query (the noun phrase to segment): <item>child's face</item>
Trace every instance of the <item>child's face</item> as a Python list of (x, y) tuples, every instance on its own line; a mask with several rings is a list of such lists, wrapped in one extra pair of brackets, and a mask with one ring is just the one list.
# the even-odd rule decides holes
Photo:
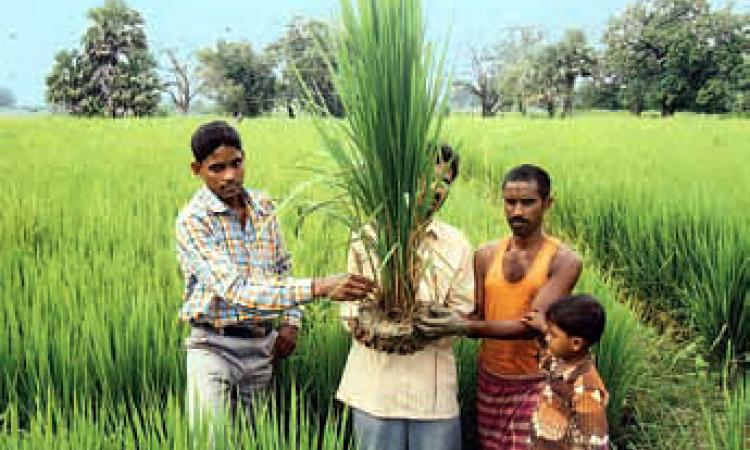
[(549, 350), (554, 357), (562, 359), (567, 359), (578, 355), (585, 349), (583, 339), (579, 337), (571, 337), (556, 325), (554, 323), (548, 322), (547, 331), (545, 337)]

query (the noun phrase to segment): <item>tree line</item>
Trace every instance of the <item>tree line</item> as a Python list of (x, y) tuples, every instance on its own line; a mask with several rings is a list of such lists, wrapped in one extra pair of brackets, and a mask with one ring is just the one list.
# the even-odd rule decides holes
[[(503, 111), (517, 110), (524, 114), (532, 108), (542, 108), (549, 116), (573, 114), (574, 105), (602, 109), (627, 109), (636, 114), (648, 109), (658, 109), (664, 117), (679, 111), (718, 113), (750, 111), (750, 22), (747, 14), (736, 13), (730, 5), (715, 10), (707, 0), (637, 0), (610, 20), (602, 37), (602, 46), (591, 46), (583, 29), (568, 29), (558, 41), (549, 42), (542, 31), (533, 27), (512, 27), (501, 30), (496, 45), (468, 52), (469, 70), (459, 75), (453, 85), (454, 95), (472, 96), (481, 106), (482, 116), (491, 116)], [(198, 94), (214, 100), (220, 110), (243, 117), (259, 115), (282, 108), (292, 117), (308, 107), (336, 116), (344, 115), (330, 72), (337, 69), (330, 43), (331, 26), (323, 21), (298, 17), (290, 22), (278, 40), (258, 51), (250, 42), (220, 40), (213, 45), (199, 50), (191, 57), (181, 57), (175, 49), (163, 50), (161, 67), (149, 48), (141, 14), (121, 0), (106, 0), (103, 6), (87, 11), (91, 23), (82, 38), (80, 47), (58, 52), (46, 81), (46, 100), (53, 108), (76, 115), (122, 117), (155, 114), (163, 94), (171, 100), (176, 110), (187, 114)]]

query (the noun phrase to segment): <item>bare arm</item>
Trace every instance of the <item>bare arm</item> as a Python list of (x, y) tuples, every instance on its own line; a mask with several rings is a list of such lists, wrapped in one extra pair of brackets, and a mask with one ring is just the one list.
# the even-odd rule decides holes
[[(519, 339), (530, 339), (539, 335), (538, 331), (531, 328), (521, 320), (492, 321), (484, 320), (484, 278), (487, 270), (493, 259), (496, 246), (485, 247), (477, 251), (475, 255), (475, 272), (477, 279), (477, 301), (478, 309), (481, 302), (481, 315), (477, 316), (480, 320), (470, 320), (467, 324), (467, 335), (471, 337), (484, 338)], [(547, 309), (554, 301), (571, 293), (581, 273), (582, 265), (579, 257), (571, 250), (566, 247), (561, 246), (551, 262), (549, 279), (541, 288), (532, 302), (531, 310), (537, 310), (543, 316)]]
[(537, 310), (543, 315), (552, 303), (561, 298), (570, 295), (581, 274), (582, 268), (582, 262), (579, 256), (573, 250), (561, 245), (551, 263), (549, 280), (541, 288), (532, 303), (532, 310)]
[(475, 302), (475, 311), (470, 315), (469, 319), (474, 320), (484, 320), (485, 311), (484, 308), (484, 286), (486, 273), (488, 264), (484, 261), (488, 258), (487, 254), (489, 254), (490, 261), (495, 249), (492, 243), (477, 250), (474, 254), (473, 260), (474, 268), (474, 280)]

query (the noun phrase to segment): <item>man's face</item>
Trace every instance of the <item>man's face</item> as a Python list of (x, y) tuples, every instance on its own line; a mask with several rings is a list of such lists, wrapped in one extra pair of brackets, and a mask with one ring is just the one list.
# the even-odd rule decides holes
[(514, 235), (520, 237), (529, 237), (539, 230), (542, 224), (544, 215), (551, 204), (551, 196), (544, 201), (539, 194), (536, 181), (511, 181), (506, 183), (503, 189), (504, 211), (510, 227)]
[(193, 173), (201, 178), (209, 189), (222, 200), (227, 201), (233, 200), (242, 193), (244, 176), (244, 153), (240, 150), (233, 147), (222, 146), (218, 148), (202, 162), (193, 162), (191, 166)]
[(439, 163), (435, 165), (434, 184), (434, 197), (429, 210), (429, 215), (432, 216), (438, 211), (448, 196), (450, 185), (452, 184), (454, 175), (450, 163)]

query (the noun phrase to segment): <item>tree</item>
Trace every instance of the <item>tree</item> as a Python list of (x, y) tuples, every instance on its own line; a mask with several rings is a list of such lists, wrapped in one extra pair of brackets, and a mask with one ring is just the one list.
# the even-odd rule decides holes
[(489, 117), (494, 116), (501, 107), (500, 77), (501, 73), (501, 66), (496, 55), (490, 49), (478, 50), (475, 49), (471, 51), (471, 74), (470, 79), (456, 81), (456, 86), (466, 90), (476, 97), (480, 101), (482, 117)]
[(74, 114), (96, 115), (102, 108), (89, 108), (86, 93), (86, 86), (89, 80), (91, 71), (86, 65), (86, 61), (76, 49), (70, 51), (66, 50), (59, 51), (55, 56), (52, 72), (46, 78), (46, 101), (51, 105)]
[(587, 43), (585, 33), (579, 29), (568, 29), (562, 39), (554, 48), (557, 54), (557, 64), (561, 81), (563, 85), (563, 115), (568, 116), (572, 114), (573, 110), (573, 101), (575, 84), (578, 79), (582, 77), (587, 77), (592, 75), (595, 62), (594, 51)]
[(214, 48), (209, 48), (198, 51), (197, 56), (201, 64), (199, 72), (208, 95), (216, 101), (224, 111), (251, 117), (273, 109), (275, 91), (276, 87), (272, 60), (268, 56), (256, 53), (249, 42), (227, 42), (220, 39)]
[(12, 91), (8, 88), (0, 87), (0, 108), (12, 107), (15, 105), (16, 101), (15, 97)]
[(82, 48), (59, 52), (56, 56), (52, 71), (47, 78), (47, 101), (53, 105), (75, 114), (94, 115), (106, 115), (112, 117), (153, 114), (158, 104), (160, 84), (156, 71), (156, 63), (149, 51), (142, 17), (138, 11), (129, 8), (123, 0), (106, 0), (103, 7), (90, 9), (87, 15), (92, 24), (82, 38)]
[(651, 99), (657, 103), (663, 116), (670, 116), (679, 109), (712, 112), (726, 112), (747, 87), (743, 87), (747, 64), (743, 55), (747, 55), (748, 41), (747, 30), (748, 24), (747, 15), (733, 15), (730, 6), (716, 12), (711, 11), (707, 0), (643, 0), (629, 5), (623, 14), (612, 19), (604, 36), (604, 41), (607, 46), (606, 61), (613, 77), (617, 77), (626, 88), (626, 96), (631, 110), (638, 113)]
[(192, 100), (201, 92), (202, 85), (196, 81), (197, 77), (194, 70), (190, 67), (189, 63), (180, 61), (174, 49), (165, 49), (164, 53), (168, 61), (168, 66), (167, 71), (171, 79), (162, 85), (163, 90), (169, 94), (177, 110), (184, 114), (189, 113)]
[(543, 33), (535, 27), (523, 26), (506, 28), (505, 37), (496, 47), (500, 60), (504, 61), (505, 68), (501, 80), (501, 90), (507, 98), (512, 98), (517, 105), (520, 112), (525, 115), (529, 98), (533, 89), (532, 83), (533, 63), (533, 57), (543, 40)]
[(701, 112), (719, 113), (730, 111), (747, 111), (747, 106), (742, 104), (743, 96), (747, 99), (750, 88), (750, 20), (748, 15), (733, 14), (731, 8), (727, 7), (708, 15), (702, 22), (702, 51), (705, 55), (705, 81), (697, 90), (695, 97), (695, 110)]
[(583, 80), (576, 89), (576, 97), (582, 108), (589, 109), (603, 109), (613, 111), (622, 109), (623, 105), (621, 89), (621, 85), (614, 79), (607, 76), (605, 72), (601, 70), (601, 66), (597, 65), (594, 72), (591, 77)]
[(525, 113), (525, 105), (530, 71), (529, 58), (542, 39), (542, 33), (534, 27), (509, 27), (503, 30), (503, 39), (497, 44), (491, 47), (480, 50), (471, 50), (471, 74), (467, 77), (456, 82), (454, 86), (464, 89), (479, 99), (484, 117), (494, 116), (501, 109), (512, 106), (517, 101), (521, 111)]
[(529, 84), (534, 94), (532, 98), (545, 108), (550, 118), (554, 117), (561, 92), (562, 82), (561, 72), (559, 64), (559, 59), (558, 46), (554, 44), (548, 44), (540, 49), (533, 58), (531, 62), (531, 70), (529, 76)]
[(293, 114), (293, 103), (305, 103), (308, 92), (317, 108), (337, 117), (342, 117), (344, 113), (343, 107), (334, 85), (331, 75), (331, 69), (335, 70), (337, 64), (331, 46), (330, 27), (327, 23), (318, 20), (295, 17), (286, 27), (286, 32), (279, 40), (269, 46), (266, 50), (281, 69), (281, 91), (290, 114)]

